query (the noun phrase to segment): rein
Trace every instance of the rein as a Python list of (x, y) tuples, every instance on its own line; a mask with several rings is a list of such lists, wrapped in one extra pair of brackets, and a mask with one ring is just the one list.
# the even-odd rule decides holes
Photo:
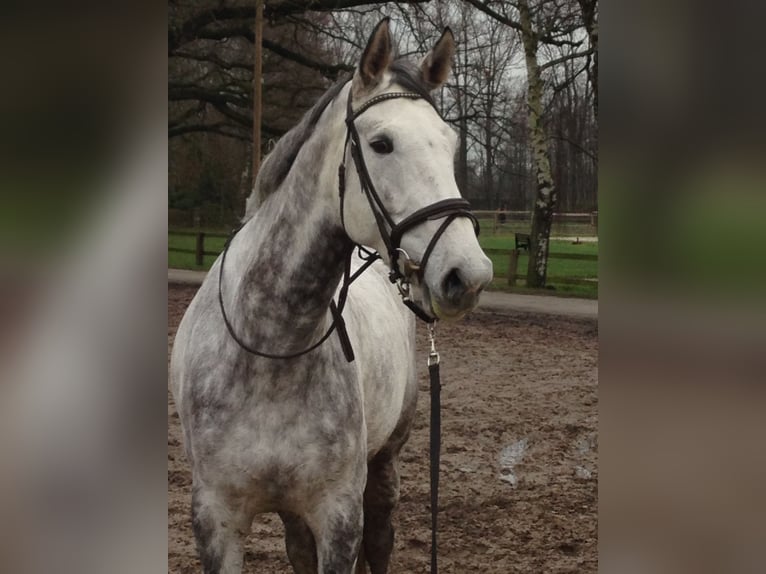
[[(409, 92), (394, 92), (382, 94), (372, 98), (354, 112), (352, 105), (351, 91), (349, 91), (346, 120), (347, 131), (343, 158), (338, 170), (340, 210), (341, 223), (345, 232), (344, 203), (346, 189), (345, 166), (346, 151), (350, 145), (351, 155), (360, 181), (361, 189), (369, 203), (389, 257), (389, 280), (397, 286), (403, 302), (416, 316), (428, 324), (430, 348), (428, 363), (430, 386), (430, 458), (431, 550), (431, 574), (437, 574), (437, 533), (440, 448), (440, 396), (441, 388), (439, 367), (440, 359), (435, 347), (435, 320), (410, 297), (410, 277), (414, 275), (422, 283), (428, 261), (437, 242), (452, 222), (459, 217), (467, 217), (472, 221), (476, 234), (479, 235), (479, 223), (470, 210), (470, 203), (462, 198), (451, 198), (439, 201), (417, 210), (398, 223), (394, 222), (377, 193), (364, 160), (360, 137), (354, 122), (361, 114), (378, 103), (397, 98), (424, 99), (420, 95)], [(293, 359), (315, 350), (329, 338), (333, 331), (337, 331), (345, 357), (351, 363), (355, 358), (342, 314), (350, 285), (381, 256), (357, 244), (359, 255), (365, 262), (354, 274), (350, 274), (352, 249), (345, 262), (343, 277), (337, 304), (332, 300), (329, 307), (334, 320), (322, 337), (306, 349), (288, 354), (278, 354), (261, 351), (250, 346), (237, 335), (226, 313), (223, 296), (223, 271), (229, 246), (237, 233), (247, 222), (232, 231), (224, 246), (219, 269), (218, 298), (223, 320), (230, 335), (239, 346), (251, 354), (270, 359)], [(415, 263), (400, 246), (405, 233), (425, 221), (443, 219), (427, 246), (419, 263)], [(402, 272), (399, 263), (400, 254), (404, 256)]]
[(320, 339), (307, 348), (290, 354), (280, 354), (270, 353), (255, 349), (240, 338), (236, 333), (227, 315), (223, 299), (223, 271), (229, 246), (236, 235), (247, 222), (246, 221), (232, 231), (225, 244), (219, 268), (218, 297), (219, 305), (226, 328), (232, 338), (241, 348), (250, 353), (257, 356), (270, 359), (293, 359), (311, 352), (323, 344), (329, 337), (333, 331), (337, 329), (344, 354), (348, 362), (353, 362), (355, 358), (342, 314), (347, 298), (348, 288), (379, 256), (378, 254), (367, 250), (362, 246), (358, 246), (359, 255), (365, 262), (352, 276), (350, 273), (351, 257), (353, 250), (345, 260), (343, 281), (336, 305), (334, 300), (330, 302), (330, 309), (333, 319), (331, 325)]
[(441, 414), (440, 410), (441, 398), (441, 387), (439, 366), (440, 362), (440, 357), (435, 347), (435, 328), (433, 323), (428, 325), (429, 333), (430, 351), (428, 359), (430, 403), (429, 449), (430, 481), (431, 529), (431, 574), (437, 574), (438, 569), (437, 561), (438, 503), (439, 476), (441, 437)]

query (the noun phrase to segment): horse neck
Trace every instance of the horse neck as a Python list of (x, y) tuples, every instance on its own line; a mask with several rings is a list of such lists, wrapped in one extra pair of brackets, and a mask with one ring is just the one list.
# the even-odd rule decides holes
[(267, 199), (250, 222), (244, 226), (231, 246), (232, 265), (227, 261), (225, 276), (236, 276), (240, 278), (227, 305), (237, 313), (246, 341), (268, 340), (278, 334), (280, 338), (279, 344), (266, 352), (293, 352), (317, 339), (317, 332), (329, 326), (328, 308), (353, 247), (340, 223), (337, 172), (342, 156), (345, 137), (344, 111), (345, 89), (333, 104), (325, 110), (309, 140), (303, 145), (290, 171), (278, 191)]

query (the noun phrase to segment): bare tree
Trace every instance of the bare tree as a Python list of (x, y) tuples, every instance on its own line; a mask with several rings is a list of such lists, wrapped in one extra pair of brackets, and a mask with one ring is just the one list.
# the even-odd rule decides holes
[(542, 45), (578, 48), (583, 42), (571, 37), (582, 25), (574, 13), (570, 2), (553, 0), (540, 0), (533, 4), (528, 0), (517, 0), (498, 7), (504, 12), (497, 12), (490, 3), (480, 0), (465, 0), (481, 11), (518, 32), (524, 48), (527, 80), (527, 99), (529, 132), (536, 177), (536, 193), (531, 224), (530, 253), (527, 275), (527, 287), (543, 287), (546, 281), (550, 234), (557, 195), (551, 167), (551, 160), (547, 134), (543, 120), (544, 71), (571, 59), (590, 55), (591, 50), (569, 52), (557, 58), (540, 63), (539, 52)]
[[(595, 0), (527, 0), (502, 3), (490, 0), (459, 0), (376, 3), (360, 0), (321, 0), (305, 1), (265, 0), (262, 146), (267, 153), (274, 140), (291, 127), (332, 81), (352, 70), (372, 22), (389, 15), (401, 55), (422, 54), (446, 25), (452, 28), (458, 43), (452, 77), (435, 99), (446, 120), (453, 125), (460, 136), (455, 168), (460, 190), (478, 207), (495, 208), (503, 205), (536, 210), (531, 222), (536, 239), (532, 253), (534, 274), (529, 285), (544, 285), (550, 222), (558, 193), (565, 208), (595, 205), (595, 120), (584, 104), (597, 110), (595, 44), (597, 36)], [(254, 3), (249, 0), (172, 0), (170, 5), (169, 52), (169, 133), (172, 137), (171, 170), (185, 170), (189, 178), (173, 173), (174, 198), (184, 205), (183, 194), (195, 186), (203, 188), (210, 179), (203, 172), (209, 168), (228, 183), (220, 189), (240, 188), (240, 193), (248, 193), (251, 180), (247, 148), (252, 140), (252, 76)], [(231, 144), (214, 143), (215, 137), (230, 140)], [(202, 149), (206, 150), (205, 162), (198, 160)], [(526, 5), (528, 26), (521, 16)], [(236, 173), (221, 173), (220, 165)], [(584, 5), (593, 9), (587, 16)]]
[(578, 0), (581, 11), (581, 15), (584, 26), (588, 34), (590, 45), (592, 52), (592, 63), (588, 68), (588, 73), (590, 82), (593, 88), (593, 105), (595, 117), (598, 118), (598, 17), (597, 0)]

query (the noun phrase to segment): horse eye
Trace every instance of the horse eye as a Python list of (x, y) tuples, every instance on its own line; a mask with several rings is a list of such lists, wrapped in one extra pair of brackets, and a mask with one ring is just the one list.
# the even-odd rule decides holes
[(375, 152), (379, 154), (390, 154), (393, 150), (393, 143), (388, 137), (382, 137), (371, 142), (370, 141), (370, 145)]

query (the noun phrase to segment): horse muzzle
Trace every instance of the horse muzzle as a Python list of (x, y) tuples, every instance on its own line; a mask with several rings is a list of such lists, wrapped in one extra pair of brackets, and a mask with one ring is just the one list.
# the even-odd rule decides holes
[(491, 261), (485, 257), (481, 262), (466, 268), (455, 267), (446, 272), (440, 282), (437, 289), (430, 291), (430, 306), (435, 316), (440, 319), (449, 320), (459, 319), (474, 309), (478, 304), (480, 295), (484, 288), (491, 282), (493, 275)]

